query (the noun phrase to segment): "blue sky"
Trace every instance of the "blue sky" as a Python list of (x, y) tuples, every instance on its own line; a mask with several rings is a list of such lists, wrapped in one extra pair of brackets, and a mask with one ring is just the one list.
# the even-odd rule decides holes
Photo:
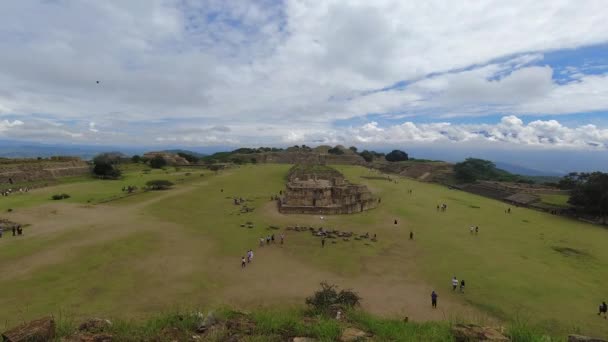
[(551, 165), (542, 158), (516, 159), (511, 151), (522, 151), (519, 155), (604, 155), (608, 147), (608, 13), (603, 0), (565, 1), (512, 1), (484, 0), (464, 4), (441, 1), (323, 1), (295, 0), (237, 1), (143, 0), (90, 2), (26, 0), (0, 3), (0, 135), (0, 140), (66, 144), (198, 148), (208, 150), (216, 146), (284, 146), (298, 144), (355, 145), (366, 148), (432, 151), (438, 146), (446, 147), (445, 160), (454, 155), (493, 155), (515, 163)]

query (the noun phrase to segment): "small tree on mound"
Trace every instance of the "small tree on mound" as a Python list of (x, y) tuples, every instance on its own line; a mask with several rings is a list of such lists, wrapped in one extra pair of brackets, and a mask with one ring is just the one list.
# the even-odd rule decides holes
[(355, 292), (351, 290), (342, 290), (338, 291), (338, 287), (335, 285), (330, 285), (325, 282), (321, 282), (321, 289), (317, 291), (310, 297), (306, 297), (306, 304), (308, 305), (316, 311), (326, 313), (332, 308), (338, 306), (344, 308), (352, 308), (360, 305), (361, 297)]
[(167, 180), (151, 180), (146, 183), (146, 186), (151, 190), (164, 190), (168, 189), (175, 184)]
[(409, 158), (407, 153), (403, 151), (399, 150), (393, 150), (385, 156), (385, 159), (390, 162), (405, 161), (407, 161)]
[(336, 146), (336, 147), (329, 149), (328, 152), (329, 154), (338, 155), (343, 155), (344, 153), (344, 151), (343, 150)]
[(107, 160), (103, 159), (95, 159), (94, 162), (93, 172), (95, 176), (104, 179), (117, 179), (121, 177), (121, 171), (113, 164)]

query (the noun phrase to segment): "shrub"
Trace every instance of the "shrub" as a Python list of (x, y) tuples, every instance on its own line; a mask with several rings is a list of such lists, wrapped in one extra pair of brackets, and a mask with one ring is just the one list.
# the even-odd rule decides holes
[(405, 161), (409, 160), (408, 159), (408, 155), (407, 153), (400, 150), (393, 150), (385, 156), (385, 159), (390, 162)]
[(108, 162), (104, 160), (97, 160), (94, 165), (93, 172), (97, 177), (104, 179), (118, 179), (121, 175), (121, 171), (114, 166), (113, 164)]
[(56, 194), (51, 197), (53, 201), (54, 200), (60, 200), (70, 198), (70, 195), (64, 193), (62, 194)]
[(308, 305), (316, 311), (321, 312), (326, 312), (333, 307), (338, 306), (345, 308), (352, 308), (357, 306), (360, 304), (361, 298), (358, 294), (351, 290), (342, 290), (338, 291), (338, 287), (335, 285), (330, 285), (325, 282), (321, 282), (321, 289), (317, 291), (310, 297), (306, 297), (306, 304)]
[(169, 188), (174, 185), (173, 183), (167, 180), (151, 180), (146, 183), (146, 185), (149, 189), (154, 190), (165, 190)]

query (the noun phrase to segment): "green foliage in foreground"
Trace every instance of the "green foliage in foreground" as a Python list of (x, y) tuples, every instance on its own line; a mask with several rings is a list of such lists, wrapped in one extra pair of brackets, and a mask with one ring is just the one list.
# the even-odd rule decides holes
[[(306, 337), (315, 338), (321, 341), (337, 341), (346, 327), (354, 327), (372, 334), (375, 341), (453, 341), (450, 329), (452, 322), (404, 322), (399, 320), (380, 318), (359, 310), (351, 310), (346, 313), (347, 320), (337, 321), (325, 315), (319, 315), (297, 308), (290, 309), (262, 309), (253, 311), (245, 316), (241, 313), (227, 309), (213, 311), (220, 323), (239, 317), (244, 317), (254, 323), (253, 334), (240, 336), (246, 341), (284, 341), (296, 337)], [(163, 313), (143, 321), (127, 320), (112, 321), (112, 325), (105, 333), (113, 335), (115, 341), (168, 340), (182, 337), (187, 339), (194, 335), (202, 314), (192, 312), (179, 312)], [(543, 336), (535, 329), (523, 323), (518, 323), (507, 328), (507, 334), (516, 342), (557, 341), (547, 336)], [(76, 333), (79, 322), (74, 320), (59, 318), (57, 324), (57, 341)], [(234, 333), (224, 328), (215, 331), (204, 336), (203, 341), (222, 341)]]

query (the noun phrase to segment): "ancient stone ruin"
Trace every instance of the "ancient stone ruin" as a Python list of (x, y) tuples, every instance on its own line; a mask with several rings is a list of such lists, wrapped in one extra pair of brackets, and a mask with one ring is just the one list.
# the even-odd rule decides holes
[(157, 157), (160, 157), (164, 159), (168, 165), (175, 166), (185, 165), (189, 165), (190, 163), (184, 158), (178, 155), (178, 154), (166, 152), (148, 152), (143, 155), (144, 158), (149, 159), (153, 159)]
[(35, 159), (8, 159), (0, 158), (0, 186), (15, 184), (15, 183), (51, 180), (63, 177), (85, 175), (90, 173), (90, 166), (79, 158), (75, 157), (51, 157), (53, 158), (39, 160)]
[(364, 211), (377, 207), (378, 199), (374, 197), (365, 185), (358, 185), (349, 183), (340, 172), (330, 167), (322, 165), (308, 165), (298, 164), (291, 169), (288, 175), (288, 180), (285, 191), (278, 201), (278, 208), (281, 213), (300, 214), (350, 214)]

